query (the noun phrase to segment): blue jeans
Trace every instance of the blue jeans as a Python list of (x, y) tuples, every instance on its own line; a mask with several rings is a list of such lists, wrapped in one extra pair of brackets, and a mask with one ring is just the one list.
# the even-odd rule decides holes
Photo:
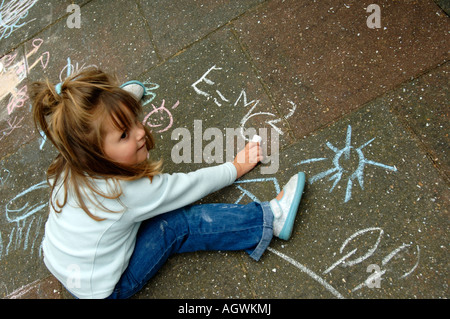
[(172, 254), (205, 250), (245, 250), (253, 259), (258, 260), (269, 245), (273, 235), (273, 214), (268, 202), (258, 203), (254, 202), (247, 205), (227, 204), (208, 204), (189, 206), (157, 216), (142, 223), (138, 232), (135, 248), (127, 268), (122, 275), (113, 292), (108, 298), (112, 299), (121, 298), (128, 298), (139, 291), (157, 272)]

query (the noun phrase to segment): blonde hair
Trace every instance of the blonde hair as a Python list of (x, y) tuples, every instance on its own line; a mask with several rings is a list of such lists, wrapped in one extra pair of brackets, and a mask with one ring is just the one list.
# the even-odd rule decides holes
[[(129, 129), (136, 121), (142, 110), (140, 103), (132, 96), (117, 85), (117, 80), (98, 69), (90, 68), (68, 78), (60, 85), (59, 92), (56, 92), (55, 86), (48, 81), (33, 83), (30, 92), (30, 96), (33, 101), (33, 115), (36, 128), (41, 129), (59, 152), (49, 167), (47, 173), (47, 179), (54, 179), (51, 189), (51, 199), (58, 183), (62, 181), (64, 188), (64, 199), (62, 203), (50, 201), (53, 208), (58, 214), (67, 202), (68, 190), (72, 190), (80, 207), (92, 218), (96, 220), (102, 220), (90, 212), (84, 200), (87, 198), (94, 199), (82, 189), (89, 189), (92, 194), (111, 199), (119, 199), (122, 193), (120, 187), (116, 187), (112, 194), (106, 194), (99, 191), (95, 186), (95, 178), (113, 179), (118, 186), (118, 180), (134, 180), (144, 177), (151, 178), (161, 172), (162, 162), (148, 160), (133, 166), (127, 166), (113, 161), (106, 156), (103, 149), (104, 128), (108, 120), (119, 129)], [(147, 150), (154, 149), (154, 140), (149, 130), (144, 126)], [(98, 200), (95, 204), (103, 207)]]

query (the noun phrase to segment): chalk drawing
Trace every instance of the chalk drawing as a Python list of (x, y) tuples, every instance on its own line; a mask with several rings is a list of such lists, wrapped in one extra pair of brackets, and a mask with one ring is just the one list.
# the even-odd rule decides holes
[[(157, 83), (153, 83), (148, 81), (146, 81), (143, 83), (146, 89), (146, 93), (144, 97), (143, 107), (148, 106), (146, 105), (151, 104), (152, 109), (144, 118), (142, 124), (149, 126), (153, 133), (162, 133), (168, 131), (173, 125), (174, 120), (171, 111), (165, 107), (165, 99), (163, 99), (160, 107), (154, 106), (156, 105), (150, 103), (156, 98), (156, 94), (154, 91), (160, 87)], [(170, 109), (176, 109), (179, 105), (179, 101), (178, 99)]]
[(245, 196), (249, 197), (252, 201), (258, 202), (262, 202), (255, 195), (246, 189), (242, 186), (240, 185), (248, 184), (270, 182), (272, 183), (276, 193), (277, 194), (281, 192), (280, 187), (278, 181), (275, 177), (270, 177), (272, 178), (260, 178), (244, 180), (238, 180), (234, 182), (234, 184), (242, 193), (240, 197), (235, 201), (235, 204), (238, 204), (244, 197)]
[[(164, 132), (168, 130), (172, 127), (173, 123), (173, 117), (171, 113), (165, 106), (165, 101), (163, 98), (161, 106), (157, 108), (152, 103), (153, 110), (145, 116), (143, 121), (143, 125), (147, 125), (151, 128), (152, 132), (157, 129), (156, 133), (160, 133)], [(172, 107), (171, 109), (175, 109), (179, 104), (178, 100)], [(164, 122), (168, 121), (168, 123)]]
[[(6, 84), (11, 84), (15, 87), (26, 78), (35, 67), (39, 65), (42, 69), (46, 69), (50, 58), (50, 53), (47, 51), (42, 52), (40, 55), (36, 55), (41, 48), (44, 41), (40, 38), (36, 38), (31, 43), (31, 50), (27, 53), (27, 46), (24, 47), (25, 54), (20, 58), (17, 50), (11, 54), (6, 55), (0, 59), (0, 73), (2, 81)], [(0, 93), (0, 99), (4, 99), (5, 92), (3, 89)], [(7, 83), (6, 80), (7, 80), (13, 83)]]
[(328, 273), (339, 265), (346, 266), (352, 266), (356, 264), (360, 263), (371, 256), (378, 247), (379, 243), (384, 232), (381, 228), (377, 227), (369, 228), (361, 230), (355, 233), (345, 240), (339, 251), (342, 255), (343, 250), (344, 250), (348, 243), (357, 237), (362, 235), (368, 232), (380, 232), (375, 243), (363, 256), (359, 257), (352, 261), (346, 261), (349, 257), (353, 255), (357, 252), (357, 248), (356, 248), (341, 258), (331, 266), (324, 271), (323, 274)]
[(275, 254), (296, 267), (297, 268), (309, 276), (320, 284), (328, 291), (336, 297), (340, 299), (344, 299), (345, 297), (337, 290), (331, 285), (313, 271), (308, 268), (290, 257), (270, 247), (266, 249)]
[(4, 186), (10, 175), (10, 171), (4, 168), (3, 167), (0, 171), (0, 187)]
[[(242, 89), (234, 104), (229, 104), (229, 106), (237, 106), (241, 103), (245, 108), (250, 107), (250, 109), (240, 122), (240, 133), (245, 141), (249, 141), (249, 137), (244, 136), (245, 126), (250, 119), (257, 116), (264, 116), (272, 118), (264, 122), (269, 125), (279, 133), (277, 134), (283, 135), (284, 133), (277, 125), (283, 121), (291, 117), (295, 112), (297, 107), (295, 103), (291, 101), (287, 101), (291, 106), (289, 109), (288, 114), (283, 117), (280, 117), (270, 112), (256, 112), (255, 110), (261, 100), (255, 100), (247, 101), (247, 95), (245, 89)], [(213, 65), (196, 81), (191, 86), (198, 95), (205, 97), (207, 101), (212, 99), (217, 106), (221, 107), (225, 102), (230, 103), (231, 99), (226, 97), (227, 96), (213, 86), (217, 83), (207, 77), (214, 71), (220, 71), (224, 69), (215, 65)], [(209, 88), (218, 96), (214, 96), (207, 88)], [(202, 88), (205, 84), (206, 88)]]
[[(303, 264), (284, 254), (268, 246), (268, 250), (294, 266), (302, 272), (306, 274), (321, 285), (336, 298), (345, 298), (343, 293), (326, 281), (324, 277), (338, 267), (342, 267), (354, 271), (355, 267), (370, 258), (374, 259), (374, 255), (378, 248), (384, 234), (383, 228), (377, 227), (370, 227), (357, 231), (344, 240), (339, 250), (340, 257), (323, 271), (321, 275)], [(370, 275), (363, 282), (356, 285), (350, 290), (345, 288), (345, 291), (354, 292), (359, 290), (364, 287), (372, 288), (371, 284), (373, 280), (382, 280), (382, 277), (388, 270), (389, 263), (396, 255), (412, 246), (412, 243), (407, 244), (403, 243), (388, 254), (381, 260), (380, 271)], [(252, 201), (260, 202), (259, 198), (247, 189), (244, 185), (250, 185), (257, 183), (272, 182), (277, 195), (280, 191), (280, 187), (277, 179), (273, 177), (271, 178), (260, 178), (245, 180), (237, 180), (234, 184), (242, 193), (235, 203), (238, 204), (245, 196), (249, 197)], [(416, 261), (412, 268), (402, 274), (396, 279), (403, 279), (410, 275), (419, 266), (420, 252), (420, 247), (416, 245), (417, 250), (416, 257)], [(369, 239), (373, 242), (363, 249), (357, 246), (358, 241), (365, 244)], [(350, 246), (357, 247), (350, 250)], [(318, 159), (312, 159), (311, 163)], [(345, 251), (348, 248), (349, 252)]]
[[(347, 238), (338, 251), (342, 254), (347, 245), (358, 237), (378, 232), (378, 236), (375, 241), (375, 243), (368, 248), (363, 255), (350, 261), (349, 258), (357, 252), (359, 248), (358, 247), (345, 254), (324, 271), (323, 271), (321, 275), (290, 257), (268, 246), (268, 250), (294, 266), (323, 286), (325, 289), (339, 299), (345, 298), (343, 293), (339, 292), (337, 288), (333, 286), (325, 280), (323, 276), (329, 273), (338, 266), (352, 268), (356, 265), (373, 256), (378, 247), (384, 232), (380, 227), (370, 227), (356, 232)], [(391, 270), (387, 268), (388, 265), (392, 258), (412, 245), (403, 243), (386, 256), (381, 261), (381, 266), (385, 268), (371, 275), (361, 283), (357, 284), (354, 288), (347, 291), (352, 292), (357, 291), (364, 287), (368, 287), (371, 288), (371, 282), (376, 279), (383, 280), (382, 276)], [(419, 245), (416, 245), (416, 261), (413, 267), (396, 279), (403, 279), (410, 275), (418, 267), (420, 256), (420, 250)], [(353, 269), (350, 271), (354, 272), (357, 271)], [(365, 238), (362, 242), (366, 240)]]
[[(364, 190), (364, 170), (367, 165), (371, 165), (392, 171), (397, 171), (396, 166), (390, 166), (370, 160), (365, 158), (362, 149), (372, 143), (376, 139), (374, 138), (356, 148), (351, 145), (351, 139), (352, 129), (350, 125), (348, 125), (345, 146), (340, 150), (327, 141), (326, 146), (335, 153), (335, 155), (332, 160), (333, 167), (309, 178), (309, 183), (313, 183), (326, 177), (332, 175), (328, 180), (330, 181), (334, 180), (334, 182), (330, 189), (330, 194), (341, 180), (344, 174), (348, 174), (347, 184), (346, 189), (344, 202), (348, 202), (352, 196), (352, 190), (353, 182), (356, 178), (362, 190)], [(357, 167), (353, 172), (349, 172), (341, 165), (341, 161), (349, 160), (352, 151), (356, 152), (359, 162)], [(295, 164), (296, 165), (301, 165), (326, 160), (329, 158), (313, 158), (311, 159), (305, 160)]]
[(5, 4), (5, 0), (2, 0), (0, 6), (0, 41), (5, 38), (8, 38), (14, 31), (37, 19), (32, 19), (28, 21), (22, 22), (20, 21), (28, 16), (28, 10), (36, 4), (37, 0), (11, 0), (6, 3)]
[(86, 65), (86, 62), (81, 65), (77, 62), (72, 62), (70, 56), (69, 58), (68, 56), (66, 65), (64, 66), (60, 72), (59, 77), (60, 82), (62, 82), (67, 78), (82, 71), (84, 69), (88, 68), (93, 67), (97, 68), (97, 65), (93, 64)]
[(0, 141), (4, 138), (10, 135), (14, 130), (23, 127), (18, 125), (23, 121), (24, 117), (22, 117), (18, 120), (16, 115), (13, 120), (9, 119), (6, 120), (8, 126), (6, 128), (2, 129), (0, 129)]
[[(410, 244), (403, 244), (401, 245), (395, 249), (382, 260), (382, 264), (383, 266), (387, 264), (391, 259), (401, 251), (406, 249), (412, 245)], [(418, 267), (420, 255), (420, 249), (419, 245), (416, 245), (417, 255), (417, 260), (415, 264), (410, 270), (406, 272), (400, 277), (398, 278), (402, 279), (408, 276)]]
[[(0, 260), (2, 259), (2, 255), (7, 256), (12, 250), (16, 250), (22, 247), (24, 251), (30, 247), (31, 252), (38, 248), (39, 257), (41, 256), (40, 247), (36, 247), (36, 245), (44, 217), (37, 214), (48, 207), (48, 193), (42, 194), (48, 187), (46, 180), (34, 185), (23, 191), (10, 200), (8, 202), (5, 206), (5, 215), (8, 222), (15, 225), (10, 232), (8, 242), (5, 247), (1, 234), (0, 235)], [(35, 223), (34, 236), (31, 236), (31, 230)], [(38, 200), (31, 201), (35, 198), (38, 198)]]
[(26, 53), (26, 47), (24, 48), (25, 52), (25, 57), (23, 60), (26, 74), (29, 74), (32, 69), (39, 63), (41, 64), (42, 69), (46, 69), (47, 66), (49, 61), (50, 55), (51, 54), (47, 51), (43, 52), (34, 62), (30, 63), (30, 59), (40, 48), (43, 43), (43, 39), (37, 38), (32, 41), (32, 44), (33, 48), (30, 52)]
[(41, 50), (44, 40), (37, 38), (31, 41), (31, 51), (25, 45), (23, 57), (17, 50), (10, 54), (6, 55), (0, 59), (0, 83), (3, 83), (0, 87), (0, 121), (0, 141), (9, 136), (14, 131), (22, 127), (20, 124), (25, 116), (19, 117), (14, 114), (17, 110), (29, 105), (28, 87), (22, 83), (34, 69), (38, 66), (42, 69), (46, 68), (49, 62), (50, 56), (50, 52)]
[(8, 116), (9, 115), (13, 112), (15, 108), (20, 108), (24, 106), (26, 101), (28, 100), (27, 87), (25, 84), (22, 88), (15, 92), (15, 94), (12, 94), (7, 105)]

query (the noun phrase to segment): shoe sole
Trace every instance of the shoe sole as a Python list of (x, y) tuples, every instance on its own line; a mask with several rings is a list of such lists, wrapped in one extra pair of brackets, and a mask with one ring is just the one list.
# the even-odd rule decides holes
[(288, 240), (291, 236), (295, 219), (302, 196), (304, 188), (305, 182), (305, 174), (302, 172), (298, 172), (298, 180), (295, 193), (294, 198), (284, 225), (278, 237), (284, 240)]

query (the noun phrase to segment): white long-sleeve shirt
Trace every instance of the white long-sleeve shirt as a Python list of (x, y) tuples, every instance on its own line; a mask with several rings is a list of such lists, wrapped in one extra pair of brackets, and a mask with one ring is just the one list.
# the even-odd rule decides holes
[[(134, 249), (137, 232), (142, 221), (153, 217), (188, 205), (211, 193), (231, 184), (235, 181), (237, 173), (233, 163), (226, 163), (217, 166), (200, 169), (191, 173), (161, 174), (154, 177), (152, 181), (148, 178), (144, 178), (134, 181), (119, 181), (123, 191), (120, 201), (102, 198), (102, 205), (115, 212), (106, 212), (85, 201), (91, 213), (106, 220), (96, 221), (87, 215), (82, 209), (78, 207), (74, 199), (70, 198), (60, 213), (56, 213), (50, 204), (50, 212), (45, 228), (45, 236), (43, 241), (44, 261), (51, 273), (72, 293), (79, 298), (104, 298), (110, 295), (127, 266)], [(111, 184), (106, 180), (96, 180), (96, 186), (102, 191), (106, 191)], [(61, 204), (63, 195), (61, 191), (53, 195), (53, 200), (59, 199)]]

